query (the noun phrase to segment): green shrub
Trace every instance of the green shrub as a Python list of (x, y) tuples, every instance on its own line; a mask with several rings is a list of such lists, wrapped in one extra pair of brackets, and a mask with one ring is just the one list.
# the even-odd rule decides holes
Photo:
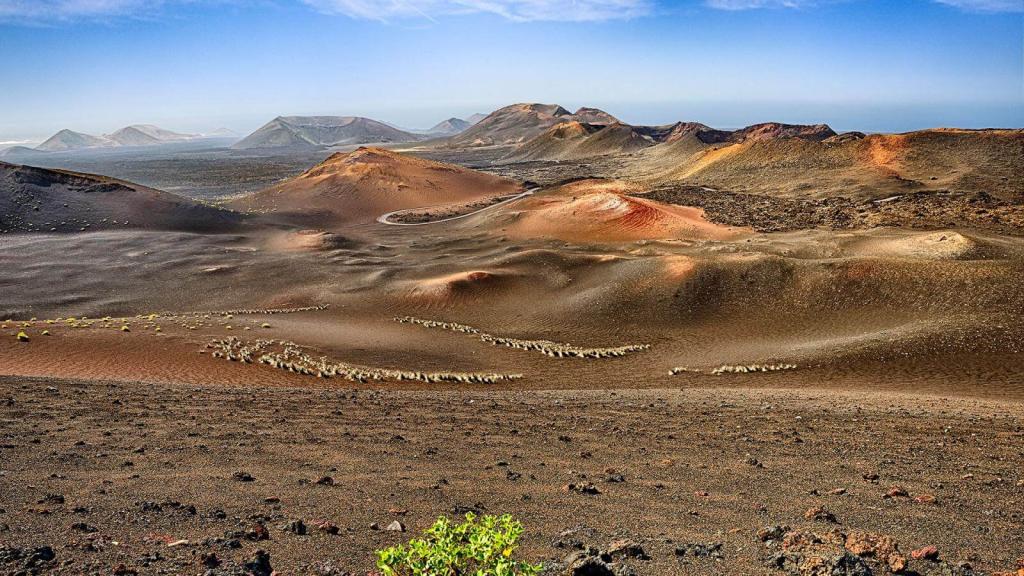
[(447, 517), (440, 517), (424, 534), (423, 538), (414, 539), (405, 545), (397, 545), (377, 552), (377, 565), (385, 576), (534, 576), (540, 572), (542, 565), (535, 565), (513, 559), (523, 527), (508, 514), (499, 517), (487, 515), (479, 518), (468, 512), (463, 523), (453, 524)]

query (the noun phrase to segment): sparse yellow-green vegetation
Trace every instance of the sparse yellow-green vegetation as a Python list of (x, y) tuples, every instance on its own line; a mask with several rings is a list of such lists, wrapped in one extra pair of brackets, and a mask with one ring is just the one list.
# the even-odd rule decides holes
[(519, 539), (523, 531), (522, 524), (509, 515), (497, 516), (488, 515), (480, 517), (468, 512), (463, 523), (454, 523), (445, 517), (441, 517), (425, 531), (423, 537), (414, 539), (403, 545), (398, 545), (377, 551), (377, 566), (385, 576), (454, 576), (458, 575), (495, 576), (532, 576), (540, 573), (542, 566), (515, 559)]

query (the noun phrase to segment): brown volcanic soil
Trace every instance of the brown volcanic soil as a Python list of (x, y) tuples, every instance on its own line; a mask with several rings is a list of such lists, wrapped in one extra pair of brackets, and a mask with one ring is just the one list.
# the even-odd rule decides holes
[(476, 222), (487, 221), (475, 226), (490, 226), (517, 238), (555, 238), (575, 242), (619, 242), (662, 239), (721, 239), (733, 237), (742, 232), (713, 224), (705, 220), (699, 209), (675, 206), (628, 195), (637, 190), (636, 186), (625, 182), (602, 180), (582, 180), (560, 186), (476, 217)]
[(421, 223), (436, 222), (446, 219), (469, 215), (484, 209), (515, 198), (517, 194), (510, 196), (500, 196), (464, 203), (445, 204), (440, 206), (416, 208), (394, 213), (388, 220), (392, 222), (412, 224)]
[[(1022, 550), (1024, 399), (1024, 242), (1012, 199), (974, 194), (914, 194), (878, 203), (793, 199), (758, 202), (753, 193), (658, 188), (617, 181), (574, 181), (458, 221), (418, 227), (386, 226), (373, 220), (385, 211), (452, 200), (459, 205), (495, 194), (465, 183), (494, 183), (518, 189), (512, 181), (372, 149), (334, 158), (291, 183), (290, 193), (264, 196), (265, 209), (286, 198), (272, 226), (216, 235), (148, 230), (15, 234), (0, 239), (0, 573), (15, 573), (27, 563), (13, 551), (52, 545), (57, 557), (41, 571), (109, 573), (122, 563), (143, 573), (203, 573), (198, 557), (214, 551), (229, 574), (260, 546), (283, 574), (365, 572), (372, 567), (372, 550), (410, 536), (375, 529), (397, 518), (417, 532), (440, 514), (472, 508), (514, 514), (526, 523), (525, 554), (535, 561), (558, 561), (578, 540), (601, 548), (623, 535), (640, 542), (652, 559), (629, 561), (640, 574), (784, 574), (764, 564), (782, 546), (760, 542), (755, 532), (775, 523), (816, 532), (870, 530), (895, 537), (903, 553), (934, 544), (945, 561), (967, 560), (981, 571), (1012, 570)], [(493, 384), (323, 378), (215, 357), (206, 344), (227, 339), (292, 341), (313, 357), (368, 368), (523, 375)], [(403, 315), (467, 324), (491, 336), (598, 348), (650, 345), (618, 358), (562, 358), (490, 343), (483, 336), (394, 321)], [(784, 364), (792, 371), (711, 375), (716, 367)], [(717, 543), (723, 558), (676, 556), (676, 547)], [(956, 574), (940, 564), (910, 559), (910, 574)], [(250, 541), (244, 534), (258, 521), (268, 526), (270, 540)], [(307, 229), (308, 203), (327, 216), (321, 229)], [(568, 483), (594, 483), (600, 494), (566, 492)], [(303, 518), (311, 534), (302, 537), (280, 527)], [(338, 525), (338, 536), (317, 531), (319, 519)], [(568, 164), (558, 170), (588, 172), (587, 164)], [(885, 498), (896, 484), (908, 494)], [(267, 309), (316, 307), (282, 314)], [(822, 505), (829, 514), (804, 515)]]
[(799, 138), (749, 138), (738, 143), (704, 144), (691, 137), (647, 149), (629, 171), (638, 176), (654, 182), (679, 181), (743, 192), (800, 197), (826, 198), (832, 196), (872, 199), (920, 191), (948, 190), (987, 193), (1005, 200), (1021, 201), (1024, 192), (1024, 130), (984, 130), (974, 131), (935, 129), (903, 134), (875, 134), (861, 138), (834, 138), (818, 141)]
[(506, 159), (517, 161), (540, 160), (576, 160), (612, 154), (622, 154), (637, 151), (654, 145), (655, 141), (645, 136), (630, 126), (618, 123), (609, 125), (594, 125), (573, 121), (554, 125), (546, 131), (515, 149)]
[(875, 201), (858, 201), (843, 197), (833, 197), (821, 199), (789, 199), (760, 194), (739, 193), (696, 186), (668, 184), (638, 195), (644, 198), (677, 205), (701, 207), (711, 221), (736, 226), (746, 226), (765, 232), (795, 230), (819, 227), (835, 229), (859, 229), (887, 226), (909, 228), (936, 229), (953, 226), (960, 226), (1019, 235), (1024, 229), (1024, 208), (1021, 204), (997, 199), (985, 193), (953, 193), (946, 191), (929, 191), (898, 195)]
[(236, 227), (243, 220), (239, 214), (204, 204), (184, 197), (104, 176), (16, 165), (0, 162), (0, 235), (24, 232), (70, 232), (91, 230), (140, 228), (144, 229), (222, 232)]
[(504, 107), (493, 112), (468, 129), (445, 142), (446, 147), (466, 147), (502, 145), (526, 142), (544, 132), (553, 125), (564, 122), (581, 122), (591, 124), (609, 124), (619, 122), (613, 116), (600, 110), (592, 108), (581, 108), (574, 114), (556, 104), (522, 103)]
[(516, 182), (452, 165), (435, 162), (378, 148), (360, 148), (352, 152), (336, 154), (299, 176), (281, 184), (231, 202), (231, 206), (240, 210), (270, 214), (323, 226), (371, 222), (378, 216), (388, 211), (449, 203), (464, 202), (510, 194), (520, 189)]
[[(286, 388), (148, 385), (4, 377), (0, 382), (4, 490), (0, 495), (0, 542), (15, 549), (51, 546), (64, 573), (106, 573), (121, 563), (144, 574), (203, 573), (200, 558), (213, 552), (230, 574), (259, 548), (269, 551), (272, 568), (286, 574), (365, 572), (373, 567), (372, 551), (403, 541), (410, 535), (372, 529), (398, 520), (417, 533), (441, 515), (468, 510), (514, 514), (525, 523), (524, 556), (535, 561), (559, 561), (577, 540), (600, 548), (623, 536), (640, 543), (651, 559), (628, 561), (641, 574), (783, 574), (765, 565), (779, 547), (763, 544), (756, 533), (765, 526), (786, 525), (819, 533), (866, 531), (894, 536), (903, 554), (933, 544), (947, 562), (967, 561), (979, 571), (1012, 570), (1022, 549), (1020, 442), (1024, 437), (1021, 404), (893, 395), (712, 389), (520, 393), (500, 391), (368, 391), (341, 386)], [(677, 547), (721, 542), (721, 559), (676, 555)], [(909, 559), (911, 573), (940, 574), (938, 563)], [(566, 493), (565, 484), (594, 483), (599, 495)], [(820, 506), (835, 516), (835, 522), (807, 519), (805, 512)], [(267, 527), (269, 540), (253, 541), (246, 536), (258, 521)], [(309, 529), (305, 536), (286, 531), (286, 523), (301, 519)], [(339, 527), (337, 536), (316, 529), (324, 521)], [(886, 498), (894, 485), (908, 495)], [(935, 503), (914, 502), (921, 495), (935, 496)], [(2, 569), (14, 571), (23, 562), (14, 560)], [(235, 473), (247, 473), (253, 481), (237, 481)]]

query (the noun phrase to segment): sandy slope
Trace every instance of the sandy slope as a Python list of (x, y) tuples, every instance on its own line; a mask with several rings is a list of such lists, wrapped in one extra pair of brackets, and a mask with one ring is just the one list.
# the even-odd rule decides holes
[(524, 103), (507, 106), (493, 112), (466, 130), (446, 142), (447, 147), (483, 146), (509, 144), (525, 142), (539, 135), (552, 126), (564, 122), (580, 122), (594, 124), (606, 124), (618, 122), (615, 118), (606, 112), (592, 108), (580, 108), (576, 113), (572, 113), (558, 105), (550, 104)]
[[(611, 242), (594, 236), (622, 218), (617, 214), (601, 228), (586, 227), (570, 240), (519, 237), (483, 222), (411, 229), (376, 224), (359, 239), (318, 232), (210, 236), (126, 231), (63, 235), (33, 234), (5, 239), (0, 255), (4, 293), (0, 347), (0, 369), (3, 373), (117, 379), (125, 377), (203, 383), (220, 381), (221, 370), (231, 371), (225, 381), (263, 384), (300, 379), (266, 367), (243, 366), (198, 355), (205, 344), (217, 338), (273, 338), (297, 342), (335, 360), (410, 370), (477, 370), (524, 374), (513, 387), (673, 386), (692, 382), (689, 376), (668, 376), (671, 367), (688, 367), (706, 371), (725, 364), (798, 363), (808, 385), (1007, 396), (1024, 394), (1013, 373), (1022, 369), (1024, 246), (1019, 238), (962, 231), (810, 231)], [(392, 317), (406, 315), (465, 323), (499, 336), (551, 340), (584, 346), (652, 345), (651, 351), (605, 362), (552, 360), (538, 353), (497, 347), (472, 337), (394, 323)], [(327, 310), (273, 316), (216, 314), (195, 322), (174, 318), (91, 321), (87, 329), (49, 318), (212, 310), (329, 305)], [(789, 374), (736, 381), (752, 385), (794, 381)], [(569, 211), (589, 205), (564, 195), (552, 210)], [(652, 226), (678, 226), (679, 212), (667, 211)], [(521, 218), (524, 223), (541, 226), (547, 208), (537, 204), (541, 215)], [(692, 384), (719, 385), (720, 377), (700, 376)], [(17, 343), (15, 334), (24, 329), (32, 340)], [(594, 198), (621, 198), (615, 192), (601, 191)]]
[(451, 165), (434, 162), (377, 148), (361, 148), (351, 153), (338, 153), (294, 179), (235, 201), (231, 205), (238, 209), (307, 219), (323, 226), (335, 226), (340, 224), (373, 222), (380, 214), (395, 210), (469, 201), (509, 194), (519, 190), (519, 185), (513, 181)]
[(639, 188), (624, 182), (597, 180), (583, 180), (564, 185), (503, 206), (472, 219), (475, 226), (489, 226), (511, 236), (522, 238), (556, 238), (576, 242), (620, 242), (661, 239), (723, 239), (736, 236), (741, 231), (714, 224), (704, 219), (699, 209), (670, 205), (628, 195)]
[(544, 160), (576, 160), (611, 154), (619, 154), (633, 152), (655, 145), (656, 141), (630, 126), (618, 123), (607, 125), (595, 125), (573, 121), (558, 124), (515, 149), (506, 159), (513, 161)]
[(242, 217), (238, 214), (210, 206), (176, 195), (108, 177), (9, 164), (0, 162), (0, 233), (26, 232), (67, 232), (91, 230), (136, 228), (164, 230), (184, 230), (216, 232), (229, 230), (241, 223)]

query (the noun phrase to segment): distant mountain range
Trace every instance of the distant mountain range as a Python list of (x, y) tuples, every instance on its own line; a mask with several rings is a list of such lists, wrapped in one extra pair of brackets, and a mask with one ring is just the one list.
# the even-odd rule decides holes
[(468, 129), (489, 115), (480, 113), (476, 113), (465, 119), (456, 117), (452, 117), (437, 124), (424, 133), (434, 136), (453, 136), (462, 132)]
[(420, 140), (423, 136), (404, 131), (382, 122), (363, 117), (349, 116), (278, 116), (231, 147), (238, 149), (286, 148), (290, 149), (313, 148), (374, 143), (399, 142), (408, 142)]
[[(652, 126), (626, 124), (603, 110), (584, 106), (573, 112), (557, 104), (519, 103), (501, 108), (487, 115), (476, 114), (465, 119), (449, 118), (424, 131), (404, 130), (381, 121), (355, 116), (283, 116), (274, 119), (233, 146), (241, 150), (319, 150), (333, 147), (389, 143), (413, 143), (422, 148), (468, 149), (478, 147), (500, 147), (501, 162), (543, 161), (548, 162), (574, 161), (605, 156), (630, 156), (628, 173), (652, 181), (697, 183), (721, 189), (824, 196), (836, 193), (873, 198), (876, 193), (894, 194), (931, 189), (984, 189), (1004, 198), (1020, 193), (1022, 131), (933, 129), (904, 134), (865, 134), (858, 132), (837, 133), (826, 124), (761, 123), (734, 130), (717, 129), (692, 121)], [(101, 137), (63, 130), (35, 149), (15, 147), (0, 153), (4, 157), (28, 160), (49, 151), (118, 146), (142, 146), (197, 137), (138, 124)]]
[(556, 104), (522, 103), (507, 106), (493, 112), (450, 140), (449, 145), (453, 147), (466, 147), (496, 145), (518, 144), (537, 136), (555, 124), (574, 121), (596, 124), (610, 124), (619, 122), (616, 118), (605, 112), (594, 108), (581, 108), (573, 113)]
[(87, 148), (105, 147), (117, 145), (111, 140), (106, 138), (95, 136), (66, 129), (62, 129), (35, 148), (36, 150), (45, 151), (61, 151)]
[(449, 118), (426, 130), (403, 129), (386, 122), (358, 116), (278, 116), (236, 144), (232, 147), (240, 150), (257, 149), (299, 149), (386, 143), (414, 142), (426, 139), (452, 136), (461, 133), (486, 116), (482, 114), (475, 114), (468, 119)]
[(96, 148), (105, 148), (123, 146), (149, 146), (172, 142), (186, 141), (202, 137), (194, 134), (181, 134), (152, 125), (140, 125), (127, 126), (107, 135), (97, 136), (65, 129), (61, 130), (36, 147), (35, 150), (52, 152)]
[(152, 125), (133, 125), (120, 129), (107, 137), (123, 146), (145, 146), (159, 144), (167, 142), (180, 141), (193, 139), (198, 137), (198, 135), (188, 134), (182, 134), (163, 129)]
[(839, 137), (828, 125), (795, 125), (770, 122), (749, 126), (735, 131), (717, 130), (697, 122), (678, 122), (674, 124), (658, 126), (633, 126), (617, 122), (597, 124), (572, 120), (555, 124), (540, 134), (518, 146), (506, 159), (515, 161), (536, 160), (572, 160), (611, 154), (632, 153), (661, 144), (670, 145), (679, 142), (690, 142), (699, 146), (722, 144), (750, 143), (759, 141), (796, 139), (819, 142)]
[(240, 136), (238, 133), (230, 129), (223, 127), (217, 129), (210, 132), (201, 134), (202, 137), (207, 138), (236, 138)]
[[(451, 117), (426, 130), (406, 130), (379, 120), (355, 116), (278, 116), (231, 146), (238, 150), (278, 149), (283, 150), (299, 150), (370, 144), (414, 142), (430, 140), (433, 146), (438, 139), (447, 139), (445, 144), (456, 147), (521, 143), (539, 135), (552, 125), (567, 122), (580, 122), (596, 125), (619, 123), (616, 118), (596, 108), (582, 108), (572, 113), (558, 105), (536, 104), (515, 104), (488, 114), (475, 113), (466, 119)], [(98, 136), (66, 129), (61, 130), (33, 149), (25, 147), (15, 147), (5, 151), (4, 156), (28, 156), (40, 152), (59, 152), (89, 149), (148, 146), (204, 138), (227, 138), (237, 136), (234, 132), (223, 128), (207, 134), (182, 134), (151, 125), (138, 124), (124, 127), (112, 133)]]

